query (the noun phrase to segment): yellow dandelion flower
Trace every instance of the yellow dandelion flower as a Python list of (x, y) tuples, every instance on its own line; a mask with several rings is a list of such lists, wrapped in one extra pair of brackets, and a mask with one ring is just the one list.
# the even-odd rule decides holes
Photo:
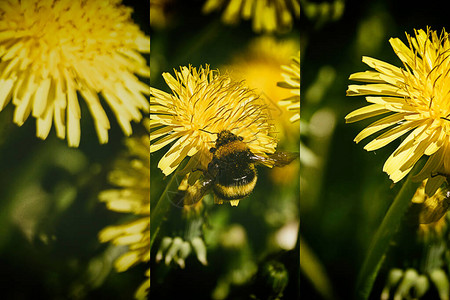
[(0, 84), (0, 111), (11, 101), (15, 107), (14, 122), (20, 126), (24, 123), (30, 114), (36, 119), (37, 136), (43, 139), (47, 138), (53, 122), (58, 137), (64, 139), (67, 134), (68, 145), (78, 147), (80, 140), (80, 106), (77, 93), (84, 99), (93, 117), (99, 141), (105, 144), (108, 140), (109, 120), (101, 104), (101, 99), (109, 105), (125, 134), (130, 135), (132, 130), (129, 122), (141, 120), (141, 110), (148, 112), (148, 100), (143, 96), (149, 93), (149, 87), (140, 81), (134, 74), (149, 78), (149, 68), (139, 52), (149, 53), (149, 40), (131, 20), (132, 9), (121, 5), (119, 0), (95, 1), (46, 0), (8, 1), (0, 2)]
[(234, 24), (238, 23), (240, 18), (247, 20), (252, 19), (252, 27), (255, 32), (262, 32), (287, 31), (291, 29), (294, 18), (299, 18), (300, 14), (300, 0), (294, 0), (229, 0), (225, 1), (221, 0), (207, 0), (203, 7), (203, 12), (207, 13), (224, 8), (225, 7), (222, 17), (222, 21), (227, 24)]
[[(238, 80), (245, 80), (247, 85), (256, 91), (265, 102), (267, 104), (270, 117), (274, 122), (278, 132), (283, 133), (292, 132), (294, 135), (299, 133), (298, 126), (292, 126), (288, 121), (283, 111), (278, 104), (279, 99), (288, 98), (291, 94), (291, 90), (277, 88), (276, 83), (284, 79), (280, 72), (280, 65), (289, 64), (291, 55), (299, 50), (299, 41), (290, 40), (277, 41), (274, 37), (266, 36), (254, 39), (250, 44), (247, 50), (233, 59), (231, 64), (225, 67), (229, 72), (232, 78)], [(278, 136), (281, 141), (283, 136)]]
[[(115, 189), (106, 190), (100, 193), (99, 197), (101, 201), (106, 202), (108, 209), (115, 211), (135, 214), (139, 218), (134, 221), (121, 225), (105, 227), (99, 234), (99, 241), (104, 242), (110, 241), (115, 245), (127, 245), (129, 250), (118, 258), (115, 262), (115, 267), (118, 272), (124, 272), (132, 266), (141, 262), (145, 263), (150, 260), (150, 169), (149, 136), (145, 135), (139, 138), (137, 137), (128, 138), (126, 142), (128, 152), (126, 156), (118, 160), (115, 168), (109, 175), (109, 181), (119, 188)], [(136, 293), (136, 298), (140, 299), (144, 299), (149, 288), (150, 283), (148, 278), (141, 286)], [(145, 123), (149, 128), (149, 122)], [(146, 276), (149, 277), (149, 269)]]
[(283, 65), (282, 68), (285, 72), (281, 74), (283, 75), (284, 81), (278, 83), (279, 86), (288, 89), (290, 89), (292, 96), (282, 100), (277, 103), (281, 106), (283, 106), (289, 111), (294, 111), (294, 115), (290, 119), (291, 122), (295, 122), (300, 120), (300, 50), (297, 56), (292, 57), (292, 61), (289, 66)]
[(398, 147), (387, 160), (384, 165), (383, 169), (390, 177), (393, 182), (397, 182), (405, 177), (419, 159), (424, 155), (429, 156), (427, 162), (415, 179), (420, 180), (429, 178), (426, 189), (428, 195), (432, 195), (443, 182), (445, 177), (437, 175), (450, 173), (450, 102), (448, 98), (450, 91), (450, 42), (448, 33), (443, 30), (440, 36), (434, 31), (428, 29), (415, 31), (415, 37), (406, 34), (408, 42), (408, 47), (399, 38), (391, 38), (390, 43), (397, 55), (403, 63), (403, 69), (373, 58), (363, 57), (363, 62), (376, 70), (367, 71), (352, 74), (349, 79), (369, 83), (364, 85), (349, 85), (347, 95), (352, 96), (365, 95), (367, 101), (372, 104), (354, 111), (346, 116), (346, 122), (354, 122), (367, 118), (384, 114), (388, 114), (371, 124), (358, 134), (355, 139), (357, 143), (363, 139), (377, 132), (385, 131), (364, 147), (368, 151), (376, 150), (390, 143), (403, 135), (408, 134)]
[(245, 86), (243, 82), (233, 81), (229, 76), (220, 74), (218, 70), (210, 70), (208, 64), (205, 68), (181, 67), (179, 71), (174, 70), (175, 77), (168, 73), (163, 74), (164, 79), (172, 91), (171, 94), (152, 88), (150, 92), (150, 110), (151, 126), (154, 130), (150, 134), (150, 152), (156, 151), (171, 143), (174, 143), (157, 165), (166, 176), (172, 173), (186, 157), (191, 157), (185, 168), (187, 173), (197, 168), (205, 170), (212, 158), (211, 150), (218, 136), (210, 133), (218, 133), (228, 130), (237, 136), (241, 136), (252, 152), (257, 155), (264, 156), (275, 152), (276, 142), (269, 134), (271, 127), (269, 123), (265, 105), (254, 91)]

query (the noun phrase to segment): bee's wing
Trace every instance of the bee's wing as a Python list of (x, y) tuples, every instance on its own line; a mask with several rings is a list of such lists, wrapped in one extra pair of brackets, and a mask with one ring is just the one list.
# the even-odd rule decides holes
[(282, 167), (290, 163), (295, 159), (299, 157), (299, 153), (298, 152), (292, 153), (294, 152), (289, 152), (277, 151), (276, 153), (270, 154), (266, 157), (265, 157), (258, 155), (253, 154), (251, 158), (254, 163), (257, 163), (269, 165), (277, 167)]
[(277, 152), (273, 153), (275, 154), (269, 155), (269, 158), (275, 162), (274, 165), (274, 166), (279, 167), (281, 167), (291, 163), (291, 162), (297, 158), (299, 158), (299, 153), (297, 152), (284, 152), (281, 151)]

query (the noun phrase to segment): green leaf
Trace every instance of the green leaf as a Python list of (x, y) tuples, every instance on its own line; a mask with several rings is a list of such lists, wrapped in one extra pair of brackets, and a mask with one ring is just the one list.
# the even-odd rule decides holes
[(300, 267), (301, 271), (314, 287), (321, 295), (325, 299), (335, 299), (331, 283), (326, 273), (325, 269), (323, 265), (313, 251), (308, 245), (304, 239), (300, 237)]
[(368, 299), (378, 272), (384, 260), (389, 243), (393, 236), (397, 231), (400, 223), (410, 203), (413, 196), (421, 182), (413, 182), (411, 178), (415, 175), (416, 172), (422, 168), (424, 161), (420, 160), (415, 166), (408, 176), (401, 189), (394, 200), (385, 216), (374, 237), (369, 248), (369, 251), (366, 257), (359, 274), (356, 286), (356, 299)]

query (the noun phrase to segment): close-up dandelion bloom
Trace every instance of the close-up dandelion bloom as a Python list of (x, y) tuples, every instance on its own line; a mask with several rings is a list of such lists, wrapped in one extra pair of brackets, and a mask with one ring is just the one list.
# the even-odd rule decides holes
[(186, 157), (191, 157), (185, 168), (186, 174), (195, 169), (206, 169), (212, 158), (210, 150), (214, 145), (218, 133), (229, 129), (234, 135), (240, 136), (254, 154), (264, 156), (275, 152), (276, 140), (270, 136), (271, 128), (264, 103), (254, 91), (245, 86), (243, 81), (233, 81), (229, 76), (220, 74), (218, 70), (211, 70), (208, 65), (204, 67), (181, 67), (180, 71), (174, 70), (175, 78), (169, 73), (163, 73), (164, 78), (172, 93), (168, 93), (151, 87), (150, 104), (151, 129), (150, 138), (151, 143), (150, 152), (154, 152), (172, 143), (171, 147), (159, 161), (158, 166), (166, 176), (172, 173)]
[[(105, 202), (109, 210), (125, 213), (130, 213), (137, 216), (136, 220), (124, 224), (108, 226), (99, 233), (99, 241), (104, 242), (110, 241), (115, 245), (121, 245), (128, 246), (128, 251), (115, 260), (115, 267), (118, 272), (122, 272), (139, 263), (147, 263), (150, 259), (150, 169), (149, 136), (146, 134), (140, 137), (133, 137), (127, 138), (126, 143), (128, 151), (124, 156), (117, 161), (115, 167), (109, 174), (109, 182), (118, 188), (106, 190), (100, 193), (99, 197), (102, 202)], [(146, 274), (147, 278), (137, 291), (136, 296), (137, 299), (145, 299), (150, 285), (150, 269)]]
[(244, 20), (252, 19), (252, 27), (255, 32), (276, 32), (289, 31), (292, 27), (294, 18), (299, 18), (300, 14), (300, 4), (299, 0), (283, 0), (279, 1), (271, 0), (257, 0), (253, 1), (247, 0), (230, 1), (214, 0), (207, 0), (203, 7), (203, 13), (209, 13), (216, 10), (224, 9), (222, 16), (222, 21), (227, 24), (237, 24), (241, 18)]
[(277, 103), (283, 107), (287, 110), (295, 113), (290, 119), (291, 122), (295, 122), (300, 120), (300, 50), (296, 56), (292, 57), (292, 61), (289, 66), (285, 65), (282, 66), (283, 71), (282, 75), (284, 79), (284, 81), (278, 83), (278, 86), (288, 89), (291, 91), (292, 96), (281, 100)]
[(362, 61), (375, 70), (360, 72), (351, 75), (349, 79), (369, 83), (362, 85), (348, 85), (347, 96), (366, 96), (366, 100), (372, 104), (356, 110), (346, 116), (346, 122), (354, 122), (371, 117), (387, 114), (361, 131), (355, 138), (356, 143), (369, 136), (380, 131), (385, 131), (363, 148), (369, 151), (376, 150), (407, 134), (405, 138), (384, 164), (383, 170), (387, 173), (393, 182), (397, 182), (406, 176), (418, 160), (423, 156), (429, 156), (425, 165), (417, 176), (418, 181), (428, 178), (427, 193), (432, 195), (444, 181), (446, 177), (440, 175), (450, 173), (450, 102), (448, 98), (450, 91), (450, 42), (448, 33), (443, 29), (440, 35), (436, 31), (428, 30), (415, 30), (415, 36), (406, 35), (408, 43), (406, 46), (399, 38), (390, 38), (390, 44), (403, 64), (403, 69), (373, 58), (363, 57)]
[(93, 118), (100, 143), (107, 143), (110, 121), (101, 103), (106, 102), (114, 114), (124, 133), (129, 136), (132, 132), (131, 121), (140, 121), (142, 117), (141, 111), (148, 112), (148, 87), (136, 75), (148, 78), (150, 72), (146, 60), (140, 53), (150, 53), (150, 40), (131, 19), (132, 9), (122, 5), (120, 0), (94, 1), (47, 0), (43, 1), (32, 0), (16, 1), (1, 1), (0, 8), (0, 98), (0, 109), (4, 108), (11, 100), (15, 107), (13, 121), (21, 127), (30, 114), (36, 119), (36, 135), (43, 139), (47, 137), (54, 122), (57, 137), (63, 139), (67, 137), (69, 146), (77, 147), (80, 143), (81, 133), (80, 123), (81, 111), (79, 96), (84, 99)]

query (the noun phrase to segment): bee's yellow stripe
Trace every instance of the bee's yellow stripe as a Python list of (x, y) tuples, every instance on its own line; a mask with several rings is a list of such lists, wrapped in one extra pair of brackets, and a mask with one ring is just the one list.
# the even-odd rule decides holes
[(215, 188), (217, 193), (225, 199), (223, 200), (232, 199), (240, 199), (245, 197), (250, 194), (253, 190), (256, 184), (257, 180), (257, 176), (254, 176), (253, 180), (244, 185), (238, 185), (226, 186), (216, 183)]

